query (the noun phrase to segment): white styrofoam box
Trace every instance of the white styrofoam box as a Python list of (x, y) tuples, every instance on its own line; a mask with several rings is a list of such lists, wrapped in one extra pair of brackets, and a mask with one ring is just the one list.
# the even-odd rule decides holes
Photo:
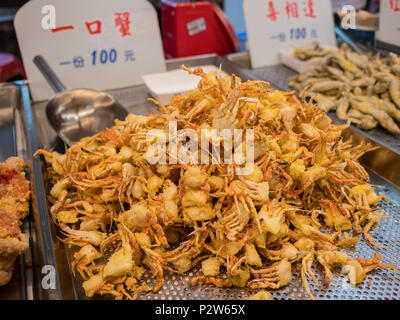
[[(282, 64), (286, 65), (287, 66), (300, 73), (304, 72), (310, 68), (315, 67), (321, 64), (321, 61), (304, 61), (297, 59), (293, 57), (294, 49), (292, 48), (288, 48), (290, 49), (285, 49), (280, 51), (279, 56)], [(334, 51), (338, 49), (337, 48), (332, 46), (322, 45), (323, 48)]]
[[(142, 77), (144, 82), (154, 99), (167, 106), (174, 95), (186, 93), (197, 88), (198, 82), (200, 81), (200, 77), (195, 75), (190, 74), (184, 70), (179, 69), (161, 73), (143, 75)], [(205, 73), (214, 72), (219, 72), (218, 66), (210, 65), (198, 66), (201, 67)], [(227, 76), (226, 72), (221, 71), (221, 76), (223, 77)], [(191, 67), (192, 70), (197, 67)]]

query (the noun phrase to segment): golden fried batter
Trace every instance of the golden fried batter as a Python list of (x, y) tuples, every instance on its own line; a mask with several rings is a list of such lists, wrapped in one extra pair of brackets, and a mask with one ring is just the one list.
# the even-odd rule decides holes
[[(371, 227), (383, 217), (374, 207), (384, 196), (377, 195), (368, 181), (368, 174), (357, 160), (366, 152), (375, 148), (365, 142), (354, 146), (350, 141), (342, 141), (341, 132), (350, 125), (335, 126), (326, 114), (310, 102), (300, 102), (293, 93), (271, 90), (268, 83), (261, 81), (242, 82), (235, 76), (220, 78), (217, 73), (206, 74), (199, 69), (190, 72), (202, 77), (196, 90), (173, 98), (169, 106), (160, 105), (161, 114), (142, 116), (131, 114), (123, 121), (116, 121), (115, 126), (78, 142), (62, 154), (40, 150), (49, 164), (48, 176), (50, 184), (49, 197), (52, 218), (60, 228), (66, 244), (82, 247), (74, 256), (73, 268), (84, 278), (83, 287), (88, 297), (98, 294), (109, 294), (118, 299), (135, 299), (142, 290), (157, 292), (163, 284), (165, 272), (184, 273), (201, 264), (202, 274), (191, 279), (190, 284), (206, 283), (222, 287), (248, 287), (255, 290), (280, 288), (291, 283), (295, 264), (301, 265), (301, 276), (309, 295), (313, 297), (308, 284), (308, 279), (317, 282), (311, 267), (317, 262), (325, 268), (327, 282), (332, 278), (331, 267), (343, 264), (351, 275), (351, 282), (362, 270), (367, 272), (376, 267), (388, 267), (377, 262), (366, 268), (356, 260), (351, 260), (339, 249), (356, 244), (359, 239), (346, 233), (363, 234), (375, 245), (368, 233)], [(166, 135), (158, 141), (166, 141), (169, 151), (169, 121), (177, 120), (177, 135), (189, 128), (200, 135), (202, 129), (243, 129), (246, 136), (248, 129), (254, 129), (254, 164), (249, 164), (246, 175), (236, 171), (242, 164), (224, 162), (222, 157), (214, 164), (209, 153), (209, 165), (177, 161), (173, 152), (166, 152), (167, 164), (149, 164), (145, 155), (153, 144), (146, 138), (151, 129), (157, 129)], [(146, 268), (157, 281), (152, 286), (141, 278)], [(223, 155), (224, 138), (209, 132), (219, 146)], [(243, 141), (237, 140), (244, 152), (251, 147)], [(354, 263), (361, 266), (356, 271)]]

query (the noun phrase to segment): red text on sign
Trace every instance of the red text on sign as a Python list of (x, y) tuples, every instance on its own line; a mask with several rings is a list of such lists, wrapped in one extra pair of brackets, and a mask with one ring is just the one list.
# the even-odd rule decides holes
[(74, 30), (74, 26), (72, 25), (69, 25), (65, 26), (59, 27), (51, 29), (50, 28), (51, 32), (56, 33), (61, 31), (70, 30)]
[(272, 21), (277, 21), (277, 19), (279, 12), (275, 10), (275, 7), (273, 1), (269, 1), (268, 4), (268, 11), (267, 18), (268, 18)]
[(130, 30), (130, 24), (131, 22), (130, 17), (130, 13), (128, 12), (117, 12), (119, 13), (115, 13), (115, 27), (117, 27), (118, 28), (120, 32), (122, 37), (131, 35)]
[(304, 8), (304, 12), (306, 17), (315, 18), (316, 18), (316, 16), (314, 12), (314, 1), (312, 0), (306, 0), (308, 1), (303, 1)]
[(91, 35), (97, 34), (101, 34), (101, 30), (102, 22), (98, 20), (94, 20), (96, 21), (88, 22), (85, 21), (85, 24), (88, 31)]
[(290, 18), (299, 18), (298, 6), (297, 2), (294, 2), (286, 1), (286, 13), (289, 19)]
[(390, 0), (390, 10), (394, 12), (396, 12), (400, 11), (400, 0)]

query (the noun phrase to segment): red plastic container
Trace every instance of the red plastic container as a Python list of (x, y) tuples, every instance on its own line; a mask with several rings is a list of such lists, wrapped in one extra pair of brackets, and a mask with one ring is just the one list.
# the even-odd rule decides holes
[(220, 55), (225, 55), (229, 53), (236, 52), (239, 48), (239, 41), (233, 28), (223, 12), (217, 5), (209, 2), (187, 2), (181, 3), (170, 0), (164, 0), (162, 3), (162, 27), (164, 50), (166, 58), (176, 58), (211, 53), (216, 53)]
[(0, 53), (0, 83), (2, 82), (6, 82), (15, 77), (20, 76), (23, 78), (26, 78), (25, 72), (22, 64), (21, 61), (12, 54), (8, 53)]

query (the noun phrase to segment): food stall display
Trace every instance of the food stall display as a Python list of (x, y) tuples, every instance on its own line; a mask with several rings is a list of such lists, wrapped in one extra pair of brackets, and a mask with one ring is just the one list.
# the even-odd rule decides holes
[[(381, 257), (377, 252), (374, 257), (352, 259), (340, 249), (357, 245), (358, 237), (347, 235), (351, 229), (354, 235), (361, 234), (374, 246), (381, 246), (368, 234), (372, 227), (385, 216), (375, 208), (385, 195), (378, 195), (367, 182), (370, 176), (357, 161), (361, 156), (375, 147), (367, 143), (356, 145), (342, 139), (341, 131), (349, 125), (336, 126), (316, 104), (299, 101), (293, 93), (270, 89), (267, 81), (243, 81), (234, 75), (222, 78), (215, 72), (206, 74), (199, 68), (187, 71), (201, 77), (197, 89), (185, 95), (176, 95), (167, 106), (159, 104), (161, 114), (142, 116), (131, 114), (111, 128), (77, 142), (63, 154), (40, 149), (36, 154), (43, 154), (48, 165), (50, 213), (53, 220), (60, 229), (65, 245), (79, 246), (73, 256), (72, 269), (84, 279), (82, 286), (88, 298), (98, 294), (107, 294), (119, 299), (136, 299), (141, 291), (158, 292), (164, 282), (164, 274), (168, 272), (184, 274), (201, 263), (201, 275), (191, 278), (190, 284), (204, 283), (222, 287), (247, 287), (251, 290), (282, 288), (292, 281), (292, 266), (301, 265), (301, 277), (309, 297), (316, 298), (309, 288), (308, 279), (318, 283), (311, 268), (315, 262), (323, 266), (325, 282), (332, 281), (334, 264), (342, 265), (349, 275), (351, 285), (361, 283), (369, 272), (377, 268), (396, 268), (390, 265), (380, 263)], [(184, 163), (148, 165), (146, 155), (152, 145), (146, 138), (151, 130), (158, 129), (167, 135), (172, 118), (181, 123), (177, 136), (189, 128), (195, 128), (200, 137), (202, 129), (255, 130), (254, 161), (246, 175), (236, 174), (237, 164), (226, 165), (222, 160), (204, 165)], [(156, 279), (155, 286), (150, 286), (141, 278), (148, 267)], [(169, 135), (167, 149), (173, 144)], [(191, 157), (197, 157), (200, 150), (196, 150)]]
[[(0, 84), (0, 299), (21, 300), (206, 300), (294, 300), (399, 299), (400, 231), (400, 59), (394, 42), (388, 44), (389, 51), (357, 43), (335, 24), (331, 2), (294, 0), (285, 1), (243, 0), (243, 11), (246, 22), (248, 51), (219, 56), (239, 49), (238, 38), (221, 8), (216, 3), (170, 0), (160, 1), (102, 0), (31, 0), (18, 11), (14, 22), (21, 53), (12, 53), (23, 61), (23, 80)], [(47, 106), (52, 96), (51, 80), (78, 93), (83, 88), (102, 90), (129, 114), (124, 118), (106, 112), (107, 100), (93, 106), (95, 99), (59, 99), (51, 115)], [(97, 111), (114, 124), (81, 139), (63, 140), (63, 129), (81, 133), (96, 121)], [(380, 15), (395, 20), (400, 9), (394, 0), (384, 5)], [(381, 21), (381, 41), (396, 38), (396, 30)], [(351, 11), (343, 11), (338, 19), (348, 19)], [(49, 120), (53, 116), (59, 120), (59, 127)], [(48, 66), (39, 68), (38, 57)], [(58, 14), (54, 25), (52, 11)]]

